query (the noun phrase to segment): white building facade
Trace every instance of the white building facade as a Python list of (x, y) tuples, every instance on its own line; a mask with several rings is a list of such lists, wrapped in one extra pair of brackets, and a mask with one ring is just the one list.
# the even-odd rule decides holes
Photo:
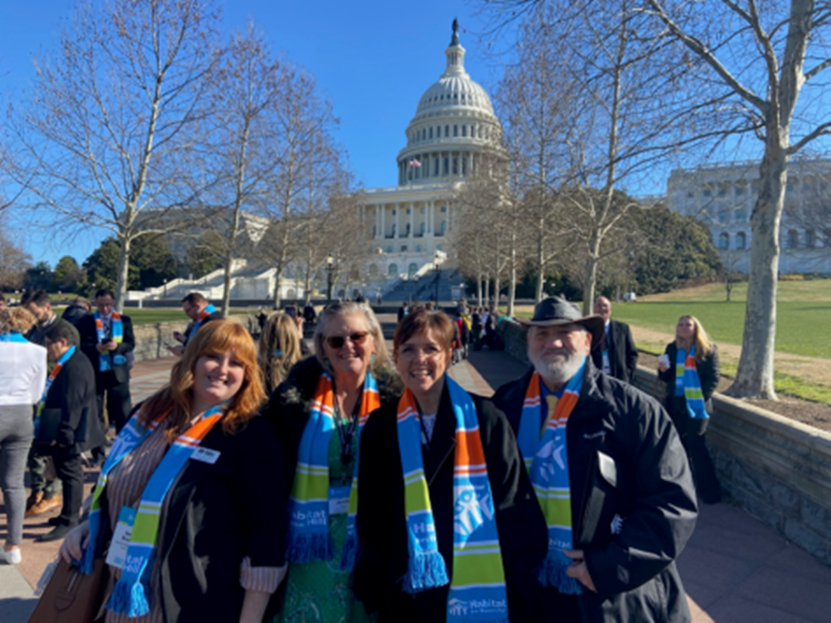
[[(750, 218), (758, 195), (759, 181), (759, 161), (743, 161), (698, 166), (694, 168), (672, 170), (667, 185), (667, 195), (670, 209), (681, 214), (695, 217), (707, 224), (725, 267), (732, 271), (745, 273), (749, 271), (751, 234)], [(826, 222), (822, 215), (831, 213), (831, 158), (816, 158), (790, 162), (783, 215), (780, 225), (780, 274), (793, 273), (831, 273), (831, 222)]]
[(446, 67), (438, 80), (425, 91), (418, 103), (415, 115), (406, 129), (407, 143), (396, 157), (398, 186), (367, 189), (360, 210), (372, 253), (365, 267), (367, 282), (382, 292), (388, 291), (397, 280), (415, 278), (432, 269), (436, 250), (447, 256), (446, 268), (456, 265), (453, 244), (454, 222), (453, 199), (461, 184), (471, 177), (488, 173), (494, 153), (500, 153), (501, 125), (494, 113), (490, 98), (483, 88), (471, 79), (464, 67), (465, 50), (459, 42), (458, 25), (454, 20), (451, 44), (445, 51)]

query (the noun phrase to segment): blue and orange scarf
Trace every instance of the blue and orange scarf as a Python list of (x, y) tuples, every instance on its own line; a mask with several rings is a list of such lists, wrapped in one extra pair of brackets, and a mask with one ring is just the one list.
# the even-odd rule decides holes
[[(300, 443), (295, 477), (289, 505), (290, 514), (289, 539), (287, 557), (290, 562), (303, 563), (318, 560), (330, 560), (334, 554), (329, 527), (329, 462), (328, 457), (330, 437), (335, 427), (334, 414), (334, 389), (331, 376), (325, 371), (319, 379), (312, 401), (309, 420), (306, 425)], [(346, 540), (342, 551), (341, 568), (350, 571), (354, 565), (358, 543), (357, 539), (356, 520), (358, 501), (358, 454), (354, 463), (354, 471), (349, 496)], [(364, 382), (361, 404), (359, 408), (357, 432), (358, 437), (371, 412), (380, 407), (380, 397), (376, 382), (371, 372), (367, 371)]]
[(705, 403), (695, 360), (695, 347), (693, 344), (687, 354), (684, 350), (678, 347), (676, 361), (676, 390), (683, 388), (683, 394), (685, 398), (689, 416), (694, 419), (708, 419), (709, 415), (705, 409)]
[(529, 476), (548, 526), (549, 546), (548, 554), (540, 571), (539, 578), (543, 585), (555, 587), (562, 594), (580, 594), (583, 588), (577, 580), (566, 575), (566, 570), (572, 561), (562, 551), (573, 548), (572, 513), (566, 435), (568, 419), (577, 403), (582, 387), (586, 364), (584, 360), (579, 370), (566, 384), (562, 396), (558, 402), (553, 415), (549, 417), (541, 434), (540, 429), (542, 401), (540, 374), (535, 371), (528, 386), (522, 410), (517, 442), (529, 472)]
[[(120, 354), (104, 353), (99, 353), (99, 371), (103, 372), (112, 370), (114, 365), (124, 365), (127, 361), (126, 357)], [(123, 324), (121, 316), (118, 312), (112, 311), (110, 321), (111, 329), (111, 337), (114, 342), (118, 344), (123, 342)], [(97, 310), (94, 314), (97, 340), (101, 344), (107, 337), (103, 327), (103, 318)]]
[(456, 422), (454, 465), (454, 531), (453, 578), (448, 580), (446, 564), (439, 551), (428, 486), (423, 469), (420, 417), (413, 393), (407, 388), (398, 403), (397, 428), (405, 491), (405, 507), (409, 555), (407, 572), (404, 578), (404, 591), (415, 593), (450, 583), (447, 607), (447, 622), (473, 621), (482, 622), (507, 621), (508, 615), (504, 570), (488, 474), (475, 406), (470, 395), (449, 377), (445, 376)]

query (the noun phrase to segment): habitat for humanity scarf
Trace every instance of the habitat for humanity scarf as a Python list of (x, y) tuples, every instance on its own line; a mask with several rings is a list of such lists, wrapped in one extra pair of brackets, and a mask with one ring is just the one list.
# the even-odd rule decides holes
[(469, 394), (449, 377), (445, 377), (456, 422), (454, 465), (454, 547), (452, 580), (448, 579), (446, 565), (439, 551), (435, 523), (422, 461), (420, 415), (412, 392), (407, 388), (398, 403), (397, 429), (405, 489), (405, 507), (409, 552), (408, 569), (404, 579), (404, 590), (412, 594), (450, 583), (447, 608), (447, 621), (507, 621), (508, 617), (504, 571), (490, 487), (475, 406)]
[(541, 408), (541, 377), (535, 370), (528, 387), (522, 411), (517, 441), (529, 472), (530, 479), (548, 526), (549, 545), (548, 554), (540, 571), (539, 580), (543, 585), (555, 587), (562, 594), (580, 594), (583, 589), (577, 580), (566, 575), (566, 569), (572, 562), (562, 551), (573, 548), (572, 513), (566, 437), (566, 430), (568, 419), (578, 400), (582, 386), (585, 367), (585, 358), (579, 370), (568, 382), (552, 416), (548, 418), (543, 432), (540, 436)]
[[(113, 369), (113, 365), (122, 365), (127, 361), (124, 355), (108, 353), (101, 353), (99, 356), (99, 371), (103, 372), (108, 371)], [(119, 312), (113, 311), (110, 318), (110, 336), (115, 343), (122, 343), (123, 339), (123, 323)], [(102, 342), (108, 337), (104, 329), (103, 318), (97, 310), (94, 315), (97, 338), (98, 343)]]
[(693, 344), (686, 356), (684, 349), (679, 348), (677, 351), (676, 368), (676, 387), (683, 386), (688, 413), (692, 419), (708, 419), (709, 417), (705, 409), (705, 404), (695, 361), (695, 347)]
[(204, 310), (200, 313), (198, 317), (194, 323), (192, 328), (188, 334), (188, 340), (194, 336), (199, 328), (206, 318), (207, 318), (218, 310), (213, 305), (209, 303)]
[[(287, 556), (289, 561), (299, 563), (331, 559), (334, 553), (329, 528), (329, 463), (328, 459), (330, 436), (335, 427), (334, 416), (334, 395), (332, 379), (328, 372), (323, 372), (317, 384), (311, 406), (310, 416), (303, 433), (298, 452), (298, 459), (290, 503), (289, 543)], [(342, 553), (341, 568), (351, 570), (354, 565), (357, 547), (356, 517), (358, 500), (358, 470), (359, 456), (356, 457), (348, 504), (347, 535)], [(371, 412), (381, 406), (377, 384), (371, 372), (366, 372), (359, 411), (357, 433), (358, 437)]]
[[(37, 406), (34, 424), (34, 430), (35, 440), (38, 437), (41, 419), (41, 415), (46, 401), (49, 390), (55, 379), (63, 367), (76, 351), (76, 346), (73, 345), (59, 358), (46, 380), (43, 393), (40, 401)], [(27, 340), (23, 339), (24, 343)]]
[[(134, 617), (145, 615), (150, 611), (149, 595), (150, 587), (150, 576), (157, 547), (161, 509), (169, 489), (203, 439), (221, 419), (225, 407), (224, 403), (210, 409), (185, 431), (177, 437), (155, 470), (144, 490), (140, 499), (121, 576), (115, 586), (107, 606), (113, 612)], [(90, 514), (90, 544), (85, 552), (82, 567), (83, 572), (91, 572), (97, 533), (100, 529), (101, 495), (110, 472), (121, 459), (141, 444), (165, 417), (166, 413), (146, 425), (139, 425), (138, 415), (134, 415), (115, 441), (101, 471), (93, 498)]]

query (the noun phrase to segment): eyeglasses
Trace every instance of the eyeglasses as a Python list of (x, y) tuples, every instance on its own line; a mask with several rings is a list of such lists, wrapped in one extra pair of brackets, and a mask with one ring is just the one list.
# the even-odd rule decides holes
[(355, 333), (345, 336), (331, 336), (326, 338), (326, 342), (331, 349), (338, 349), (344, 346), (347, 339), (356, 345), (361, 345), (365, 343), (369, 334), (368, 332), (363, 332), (361, 333)]

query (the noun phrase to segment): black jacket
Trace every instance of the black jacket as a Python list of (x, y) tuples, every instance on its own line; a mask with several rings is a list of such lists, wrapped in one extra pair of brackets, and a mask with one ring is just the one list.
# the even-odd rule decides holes
[[(698, 373), (706, 409), (709, 414), (713, 412), (711, 398), (717, 387), (720, 376), (720, 367), (717, 347), (713, 343), (713, 351), (701, 361), (696, 363), (696, 369)], [(666, 347), (664, 353), (668, 356), (670, 364), (665, 372), (659, 372), (659, 377), (665, 384), (665, 398), (668, 404), (674, 395), (675, 389), (677, 346), (673, 340)]]
[(65, 309), (61, 317), (63, 319), (70, 323), (77, 328), (79, 321), (90, 313), (85, 307), (76, 304), (72, 304)]
[[(610, 319), (609, 330), (607, 337), (609, 353), (610, 376), (626, 382), (632, 382), (637, 367), (638, 353), (629, 326), (625, 323)], [(597, 369), (602, 370), (602, 350), (599, 344), (593, 344), (592, 353), (592, 360)]]
[[(244, 558), (249, 555), (253, 567), (279, 567), (285, 564), (287, 521), (287, 501), (279, 446), (270, 427), (263, 418), (256, 416), (231, 436), (226, 434), (218, 422), (199, 445), (220, 453), (214, 465), (190, 459), (169, 494), (170, 500), (168, 512), (161, 518), (159, 555), (164, 616), (167, 623), (189, 623), (197, 621), (239, 621), (245, 592), (240, 583), (240, 568)], [(109, 520), (101, 523), (109, 528)]]
[[(601, 373), (588, 363), (579, 401), (569, 418), (566, 435), (572, 505), (572, 522), (575, 548), (584, 550), (587, 567), (598, 592), (584, 591), (579, 598), (583, 622), (668, 622), (691, 621), (683, 587), (674, 562), (693, 532), (697, 514), (695, 491), (686, 455), (675, 428), (658, 402), (635, 388)], [(518, 430), (524, 397), (533, 369), (522, 377), (499, 388), (493, 400), (506, 413), (514, 430)], [(619, 534), (613, 534), (612, 524), (616, 517), (623, 519)], [(540, 602), (539, 620), (543, 620), (545, 597)]]
[(56, 440), (59, 445), (69, 448), (75, 447), (78, 452), (104, 444), (104, 434), (97, 414), (94, 370), (87, 357), (76, 348), (75, 352), (66, 362), (56, 377), (48, 392), (41, 418), (41, 428), (47, 428), (47, 421), (53, 419), (59, 421)]
[[(313, 395), (323, 370), (322, 366), (313, 355), (298, 362), (293, 366), (285, 380), (275, 389), (262, 413), (265, 418), (274, 428), (281, 446), (285, 466), (286, 486), (290, 492), (293, 485), (299, 447), (303, 432), (308, 421)], [(403, 387), (396, 372), (387, 368), (381, 368), (373, 373), (378, 386), (381, 404), (400, 395)]]
[[(403, 475), (397, 436), (397, 403), (396, 399), (372, 414), (361, 435), (359, 478), (359, 504), (357, 522), (360, 546), (355, 573), (355, 591), (369, 612), (378, 611), (380, 622), (441, 622), (446, 620), (449, 586), (424, 591), (413, 596), (402, 590), (401, 579), (406, 573), (409, 556), (406, 530)], [(534, 597), (533, 582), (537, 568), (545, 556), (547, 540), (545, 522), (516, 447), (515, 438), (504, 416), (489, 400), (472, 395), (476, 407), (487, 466), (506, 578), (511, 622), (532, 621), (530, 607)], [(445, 387), (429, 449), (424, 448), (423, 461), (436, 527), (439, 548), (451, 577), (453, 566), (453, 483), (455, 436), (455, 422), (448, 392)]]
[[(200, 329), (205, 326), (208, 322), (215, 320), (222, 319), (223, 317), (221, 311), (216, 311), (209, 314), (202, 322), (199, 326)], [(184, 332), (185, 343), (186, 345), (192, 335), (195, 322), (191, 321), (188, 324)], [(264, 325), (260, 324), (261, 328)]]
[[(98, 339), (95, 324), (95, 315), (91, 313), (79, 319), (78, 328), (81, 338), (81, 348), (91, 362), (96, 374), (97, 390), (99, 394), (108, 387), (101, 371), (99, 362), (100, 354), (97, 349)], [(118, 344), (116, 349), (110, 353), (114, 356), (117, 354), (125, 356), (136, 347), (131, 319), (127, 316), (121, 315), (123, 334), (122, 342)], [(112, 369), (117, 383), (123, 383), (129, 380), (129, 364), (126, 362), (118, 365), (113, 365)]]

